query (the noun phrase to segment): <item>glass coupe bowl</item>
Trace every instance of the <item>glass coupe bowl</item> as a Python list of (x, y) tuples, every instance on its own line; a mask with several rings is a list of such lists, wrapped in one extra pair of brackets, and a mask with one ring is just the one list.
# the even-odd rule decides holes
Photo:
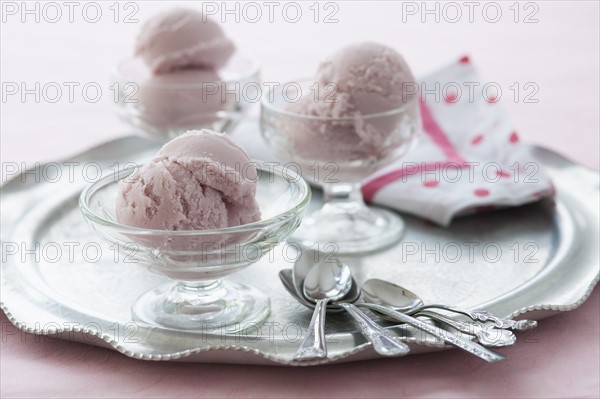
[(200, 330), (208, 323), (213, 327), (218, 326), (231, 333), (254, 327), (269, 314), (270, 306), (268, 297), (258, 289), (251, 286), (220, 280), (225, 276), (245, 268), (257, 261), (265, 254), (292, 234), (300, 224), (303, 213), (310, 200), (311, 194), (308, 184), (292, 170), (256, 162), (258, 175), (256, 190), (256, 198), (261, 211), (261, 220), (240, 226), (211, 230), (151, 230), (118, 224), (115, 215), (115, 204), (121, 180), (132, 174), (138, 167), (122, 169), (113, 176), (107, 176), (85, 188), (81, 194), (79, 204), (86, 222), (107, 242), (134, 256), (136, 261), (171, 280), (160, 285), (140, 296), (132, 306), (132, 317), (137, 321), (169, 328)]
[[(302, 79), (281, 85), (263, 96), (261, 104), (261, 127), (263, 135), (279, 157), (294, 164), (301, 170), (303, 177), (324, 190), (325, 204), (318, 210), (308, 214), (294, 236), (302, 245), (316, 249), (338, 252), (344, 254), (368, 252), (388, 246), (399, 240), (404, 232), (404, 223), (397, 213), (383, 209), (365, 206), (359, 183), (372, 173), (396, 160), (412, 148), (422, 129), (418, 96), (414, 96), (399, 108), (384, 112), (357, 116), (343, 117), (316, 116), (290, 111), (290, 104), (304, 95), (313, 95), (316, 85), (314, 80)], [(363, 137), (357, 133), (359, 128)]]
[(236, 52), (225, 66), (216, 71), (201, 69), (183, 69), (170, 73), (153, 75), (141, 58), (127, 59), (118, 64), (112, 75), (112, 89), (115, 94), (114, 100), (118, 106), (118, 115), (138, 133), (162, 141), (167, 141), (189, 130), (206, 128), (217, 131), (230, 133), (249, 108), (255, 103), (260, 101), (260, 69), (258, 63)]

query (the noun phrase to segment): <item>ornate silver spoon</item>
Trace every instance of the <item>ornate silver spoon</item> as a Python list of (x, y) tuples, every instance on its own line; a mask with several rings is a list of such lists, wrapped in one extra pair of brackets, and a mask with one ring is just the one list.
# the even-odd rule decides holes
[(302, 361), (307, 360), (321, 359), (327, 357), (327, 351), (325, 343), (325, 335), (324, 331), (327, 302), (343, 299), (350, 291), (352, 287), (352, 280), (345, 275), (346, 270), (343, 269), (341, 264), (336, 265), (339, 270), (332, 274), (329, 269), (319, 267), (319, 263), (313, 266), (317, 272), (310, 275), (313, 279), (306, 279), (303, 290), (307, 298), (311, 297), (317, 299), (313, 314), (310, 322), (307, 334), (294, 356), (294, 360)]
[[(320, 300), (323, 314), (328, 299), (335, 301), (339, 297), (343, 299), (344, 295), (340, 295), (341, 291), (350, 292), (352, 286), (356, 284), (353, 279), (349, 267), (338, 261), (337, 262), (319, 263), (315, 265), (310, 269), (303, 282), (303, 293), (305, 298), (309, 301), (315, 302), (318, 306)], [(371, 342), (375, 351), (381, 355), (388, 356), (394, 356), (407, 354), (410, 350), (408, 346), (402, 342), (394, 339), (388, 332), (377, 324), (355, 306), (349, 302), (338, 302), (336, 304), (348, 312), (355, 320), (361, 329), (362, 334)], [(358, 297), (350, 299), (356, 300)]]
[(462, 314), (469, 317), (475, 321), (488, 322), (492, 322), (499, 328), (517, 330), (527, 330), (537, 327), (537, 322), (533, 320), (519, 320), (503, 319), (483, 310), (472, 310), (464, 309), (452, 306), (437, 304), (424, 305), (423, 301), (415, 294), (405, 288), (390, 282), (378, 279), (371, 279), (366, 281), (362, 287), (362, 293), (367, 302), (386, 306), (403, 313), (411, 315), (417, 314), (427, 309), (441, 309), (456, 313)]

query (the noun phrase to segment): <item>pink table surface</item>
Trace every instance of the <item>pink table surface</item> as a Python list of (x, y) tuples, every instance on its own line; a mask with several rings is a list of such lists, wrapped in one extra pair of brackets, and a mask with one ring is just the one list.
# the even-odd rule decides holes
[[(534, 335), (520, 334), (518, 345), (500, 351), (509, 356), (506, 362), (490, 365), (456, 350), (422, 355), (312, 368), (292, 368), (135, 361), (111, 350), (19, 333), (1, 314), (0, 371), (0, 393), (2, 397), (415, 397), (600, 397), (600, 294), (597, 287), (586, 303), (577, 310), (543, 320)], [(580, 2), (537, 2), (539, 22), (527, 25), (511, 23), (510, 2), (502, 3), (506, 18), (496, 25), (477, 20), (474, 24), (423, 23), (413, 18), (406, 23), (399, 23), (400, 2), (340, 2), (339, 23), (327, 25), (304, 21), (294, 26), (277, 21), (273, 24), (226, 23), (226, 28), (241, 49), (250, 49), (263, 65), (263, 77), (274, 82), (308, 74), (322, 57), (339, 45), (361, 39), (378, 40), (401, 49), (419, 76), (467, 52), (486, 79), (500, 83), (507, 93), (512, 82), (539, 84), (538, 103), (502, 100), (513, 117), (523, 139), (547, 146), (593, 168), (598, 169), (599, 95), (599, 2)], [(97, 103), (61, 101), (57, 103), (22, 101), (11, 98), (1, 103), (1, 162), (31, 163), (63, 158), (93, 145), (127, 133), (115, 116), (106, 72), (130, 51), (138, 24), (113, 23), (110, 16), (95, 24), (80, 22), (22, 23), (17, 15), (2, 23), (1, 52), (2, 82), (99, 82), (107, 94)], [(139, 2), (140, 21), (166, 5), (159, 2)], [(106, 15), (111, 16), (108, 2), (101, 4)]]

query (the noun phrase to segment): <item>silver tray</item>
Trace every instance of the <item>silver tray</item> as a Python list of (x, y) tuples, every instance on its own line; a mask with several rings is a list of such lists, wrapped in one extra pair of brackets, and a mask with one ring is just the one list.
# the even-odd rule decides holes
[[(30, 333), (52, 335), (62, 338), (111, 348), (131, 357), (149, 360), (174, 360), (200, 362), (295, 365), (292, 356), (306, 331), (311, 312), (295, 302), (284, 290), (277, 277), (278, 270), (292, 266), (285, 246), (278, 247), (267, 257), (231, 278), (254, 284), (271, 295), (272, 313), (262, 328), (251, 328), (243, 335), (222, 334), (219, 330), (193, 332), (172, 330), (135, 323), (131, 320), (130, 305), (141, 293), (157, 284), (162, 279), (140, 266), (126, 262), (123, 254), (118, 254), (101, 241), (83, 221), (77, 203), (79, 193), (85, 184), (84, 169), (88, 180), (92, 179), (98, 164), (107, 174), (127, 162), (148, 160), (156, 151), (159, 144), (137, 137), (126, 137), (102, 145), (62, 163), (64, 175), (70, 168), (71, 174), (53, 182), (52, 164), (40, 165), (23, 179), (19, 175), (3, 186), (0, 198), (2, 237), (1, 307), (13, 324)], [(407, 234), (402, 242), (384, 252), (347, 259), (359, 283), (375, 276), (399, 283), (423, 297), (425, 301), (486, 309), (502, 317), (515, 317), (527, 313), (527, 318), (538, 319), (578, 307), (588, 297), (598, 280), (599, 270), (599, 175), (543, 148), (532, 148), (533, 154), (554, 181), (558, 194), (556, 200), (459, 219), (448, 228), (441, 228), (407, 215)], [(329, 358), (312, 364), (362, 360), (378, 357), (352, 323), (342, 315), (332, 315), (327, 317)], [(387, 325), (410, 345), (413, 354), (446, 348), (442, 342), (404, 326)], [(37, 242), (39, 259), (25, 251), (34, 248)], [(463, 255), (455, 262), (460, 247)], [(95, 260), (98, 247), (102, 256)]]

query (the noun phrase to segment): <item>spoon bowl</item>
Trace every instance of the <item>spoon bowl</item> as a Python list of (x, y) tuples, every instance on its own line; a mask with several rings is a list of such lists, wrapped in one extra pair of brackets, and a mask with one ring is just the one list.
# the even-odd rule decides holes
[(357, 285), (353, 281), (349, 268), (338, 260), (330, 264), (315, 264), (309, 271), (304, 279), (302, 292), (307, 300), (317, 303), (320, 300), (326, 299), (330, 301), (336, 301), (344, 298), (350, 291), (353, 285)]
[(380, 305), (386, 306), (403, 313), (410, 313), (424, 304), (422, 300), (417, 295), (405, 288), (395, 284), (379, 279), (371, 279), (366, 281), (362, 288), (363, 295), (367, 302)]
[[(302, 305), (310, 309), (314, 309), (316, 304), (305, 298), (304, 295), (298, 295), (297, 287), (294, 285), (293, 276), (293, 271), (290, 269), (282, 269), (279, 273), (279, 277), (284, 287), (288, 293)], [(358, 285), (353, 278), (351, 289), (342, 300), (351, 303), (356, 302), (360, 296), (360, 290)], [(338, 313), (343, 311), (342, 308), (334, 303), (328, 303), (327, 308), (327, 313)]]
[(304, 295), (303, 290), (304, 279), (308, 274), (312, 267), (322, 259), (322, 255), (315, 251), (304, 247), (300, 251), (299, 256), (294, 265), (292, 271), (292, 282), (299, 297)]

